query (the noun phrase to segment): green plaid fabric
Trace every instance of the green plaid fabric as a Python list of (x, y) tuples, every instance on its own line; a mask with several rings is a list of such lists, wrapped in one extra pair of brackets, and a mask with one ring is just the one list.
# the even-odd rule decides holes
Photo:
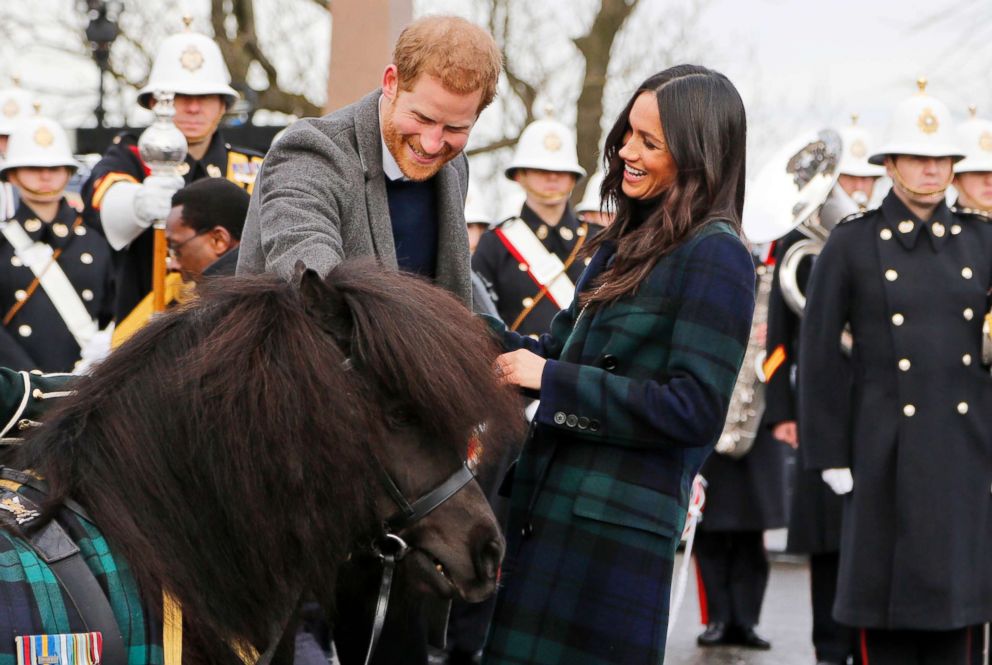
[[(549, 334), (536, 341), (501, 330), (505, 348), (527, 348), (548, 359), (542, 376), (541, 405), (513, 478), (508, 553), (485, 661), (487, 665), (603, 664), (657, 665), (664, 660), (672, 567), (687, 508), (691, 482), (719, 436), (748, 339), (754, 303), (754, 267), (748, 251), (727, 224), (714, 222), (658, 263), (635, 295), (609, 306), (583, 312), (576, 303), (556, 316)], [(576, 285), (581, 292), (610, 262), (614, 248), (603, 246)]]
[[(40, 634), (82, 633), (88, 630), (72, 603), (59, 584), (51, 569), (17, 533), (16, 528), (11, 526), (10, 512), (2, 511), (3, 526), (0, 530), (0, 665), (16, 665), (15, 640), (17, 636)], [(86, 563), (107, 595), (121, 631), (130, 665), (158, 665), (163, 663), (160, 622), (151, 618), (142, 601), (134, 580), (125, 563), (114, 555), (106, 540), (90, 522), (67, 509), (62, 509), (56, 519), (78, 546)], [(16, 494), (37, 505), (43, 498), (33, 490), (23, 486), (16, 489)], [(15, 492), (9, 481), (2, 481), (0, 493), (9, 499)]]

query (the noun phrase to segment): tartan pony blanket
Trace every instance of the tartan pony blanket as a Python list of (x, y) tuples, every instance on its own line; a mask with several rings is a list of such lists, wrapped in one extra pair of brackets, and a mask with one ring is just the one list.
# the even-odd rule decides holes
[[(32, 523), (41, 516), (40, 506), (45, 498), (37, 483), (25, 484), (31, 477), (3, 467), (0, 471), (0, 519), (4, 527), (0, 531), (0, 665), (94, 665), (100, 662), (104, 636), (87, 623), (92, 617), (82, 617), (76, 601), (59, 581), (58, 573), (46, 558), (52, 558), (51, 549), (58, 544), (41, 542), (31, 534)], [(74, 555), (84, 564), (105, 595), (120, 631), (128, 663), (163, 664), (161, 608), (153, 608), (157, 615), (151, 617), (126, 563), (114, 554), (104, 537), (83, 512), (65, 506), (57, 512), (54, 521), (78, 550)]]

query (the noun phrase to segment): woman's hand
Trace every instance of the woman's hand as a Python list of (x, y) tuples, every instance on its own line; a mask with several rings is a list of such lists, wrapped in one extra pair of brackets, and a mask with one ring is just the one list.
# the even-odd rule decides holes
[(527, 389), (540, 390), (542, 375), (546, 360), (530, 351), (521, 349), (503, 354), (498, 357), (495, 364), (495, 371), (501, 382), (519, 386)]

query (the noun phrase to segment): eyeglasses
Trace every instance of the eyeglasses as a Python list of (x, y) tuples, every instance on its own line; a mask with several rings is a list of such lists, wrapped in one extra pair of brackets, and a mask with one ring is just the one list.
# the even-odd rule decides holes
[(178, 259), (183, 247), (196, 238), (210, 231), (210, 229), (205, 229), (199, 231), (189, 238), (177, 244), (169, 244), (167, 251), (169, 258)]

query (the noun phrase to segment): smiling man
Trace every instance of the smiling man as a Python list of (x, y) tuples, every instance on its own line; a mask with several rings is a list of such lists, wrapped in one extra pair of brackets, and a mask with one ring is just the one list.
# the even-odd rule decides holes
[(468, 184), (468, 163), (462, 152), (481, 111), (494, 99), (501, 63), (499, 50), (489, 33), (463, 19), (439, 15), (416, 20), (402, 32), (395, 46), (392, 63), (383, 72), (382, 87), (356, 103), (321, 118), (299, 120), (271, 149), (253, 194), (239, 257), (238, 273), (275, 272), (289, 279), (298, 260), (324, 275), (345, 257), (373, 256), (385, 266), (423, 275), (471, 305), (468, 241), (463, 206)]
[[(489, 33), (463, 19), (439, 15), (417, 20), (402, 31), (394, 48), (392, 63), (385, 68), (381, 87), (357, 102), (321, 118), (302, 119), (290, 127), (270, 148), (253, 193), (239, 251), (238, 274), (273, 272), (290, 279), (299, 260), (323, 276), (345, 258), (374, 257), (382, 266), (422, 275), (451, 292), (469, 307), (472, 302), (468, 236), (463, 212), (468, 185), (468, 163), (463, 151), (479, 115), (493, 100), (501, 67), (500, 51)], [(368, 572), (359, 564), (343, 576), (336, 603), (341, 610), (332, 629), (339, 659), (345, 665), (363, 662), (371, 631), (379, 571)], [(408, 598), (404, 607), (390, 608), (372, 663), (427, 663), (427, 614), (416, 599)]]

